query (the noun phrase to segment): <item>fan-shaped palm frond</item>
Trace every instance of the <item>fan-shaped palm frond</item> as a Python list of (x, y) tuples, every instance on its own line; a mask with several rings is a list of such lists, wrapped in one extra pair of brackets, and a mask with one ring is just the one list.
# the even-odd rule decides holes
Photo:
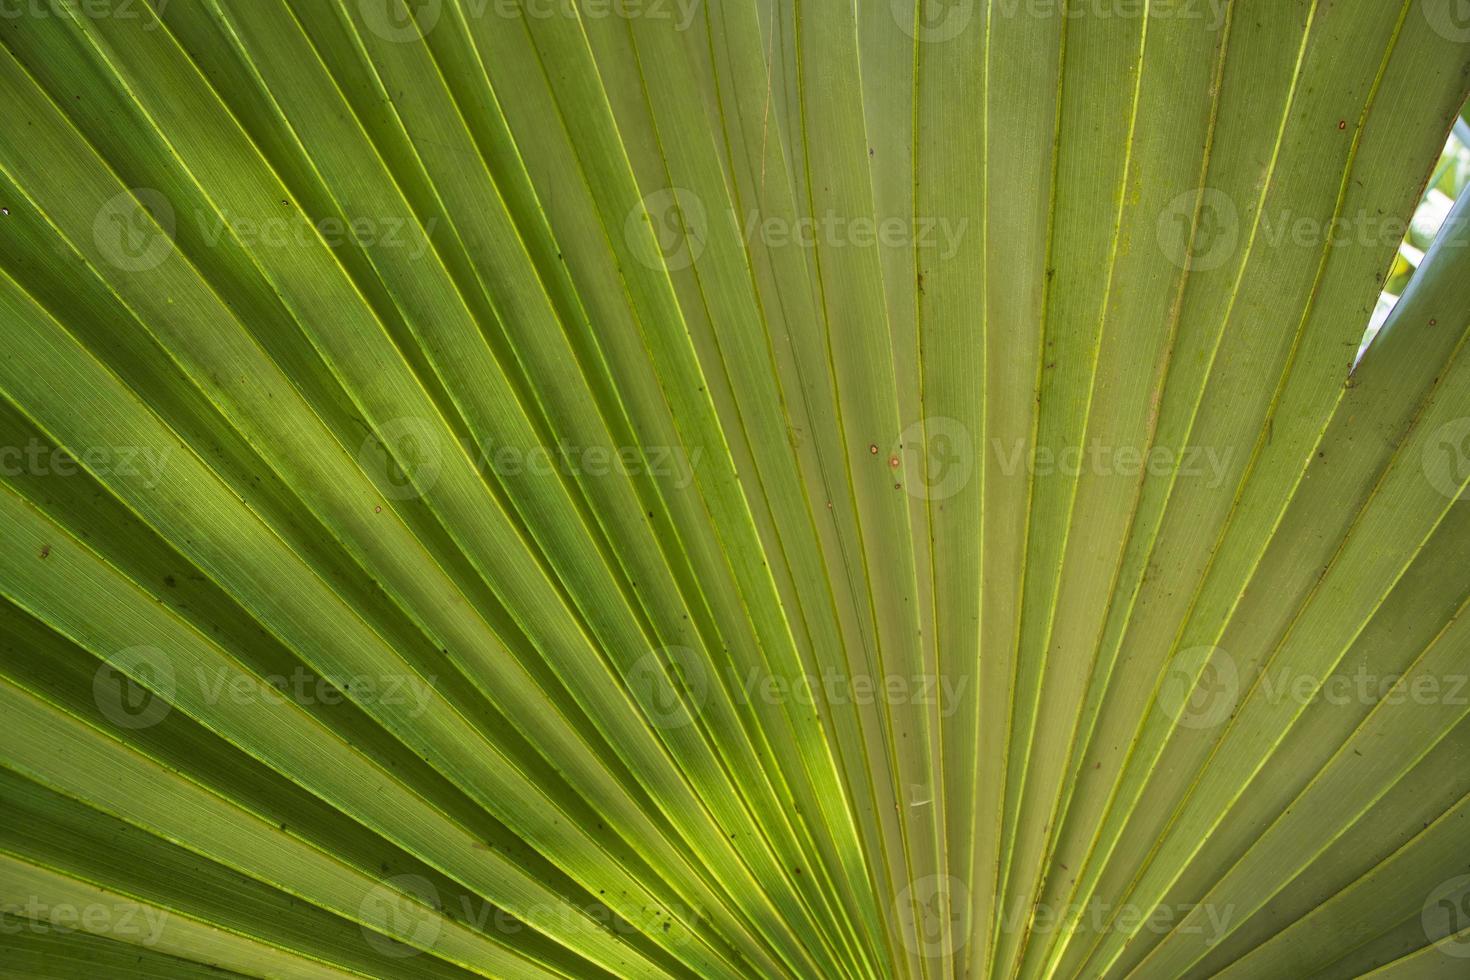
[[(1408, 234), (1427, 186), (1440, 213), (1464, 183), (1457, 149), (1440, 158), (1470, 86), (1470, 10), (1448, 0), (0, 0), (0, 807), (0, 975), (23, 977), (987, 978), (1460, 977), (1470, 970), (1470, 582), (1463, 565), (1470, 534), (1470, 203)], [(1407, 233), (1382, 331), (1357, 355)]]

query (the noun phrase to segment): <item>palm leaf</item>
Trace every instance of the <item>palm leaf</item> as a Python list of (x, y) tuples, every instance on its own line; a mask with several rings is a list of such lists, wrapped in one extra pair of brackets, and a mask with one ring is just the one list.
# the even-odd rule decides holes
[[(1470, 196), (1395, 268), (1416, 205), (1464, 185), (1445, 141), (1470, 92), (1470, 29), (1456, 0), (1197, 0), (707, 4), (691, 0), (37, 0), (0, 13), (0, 541), (0, 801), (0, 973), (9, 976), (968, 977), (1458, 977), (1470, 952), (1466, 539)], [(1402, 297), (1358, 358), (1385, 284)]]

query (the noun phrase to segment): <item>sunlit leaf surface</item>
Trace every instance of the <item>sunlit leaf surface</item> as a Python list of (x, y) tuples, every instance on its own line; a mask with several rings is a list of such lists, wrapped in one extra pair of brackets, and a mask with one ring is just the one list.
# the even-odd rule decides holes
[(1470, 196), (1470, 7), (1458, 0), (44, 0), (0, 0), (0, 921), (0, 977), (811, 978), (1455, 978), (1470, 975), (1470, 524)]

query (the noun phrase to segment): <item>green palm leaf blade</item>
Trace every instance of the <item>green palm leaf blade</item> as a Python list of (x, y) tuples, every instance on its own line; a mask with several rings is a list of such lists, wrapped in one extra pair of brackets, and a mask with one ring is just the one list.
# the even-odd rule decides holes
[(1460, 194), (1452, 140), (1470, 90), (1470, 11), (1458, 0), (883, 0), (855, 5), (807, 0), (28, 0), (0, 11), (0, 717), (0, 977), (966, 978), (1459, 977), (1470, 954), (1466, 485), (1470, 478), (1470, 196)]

